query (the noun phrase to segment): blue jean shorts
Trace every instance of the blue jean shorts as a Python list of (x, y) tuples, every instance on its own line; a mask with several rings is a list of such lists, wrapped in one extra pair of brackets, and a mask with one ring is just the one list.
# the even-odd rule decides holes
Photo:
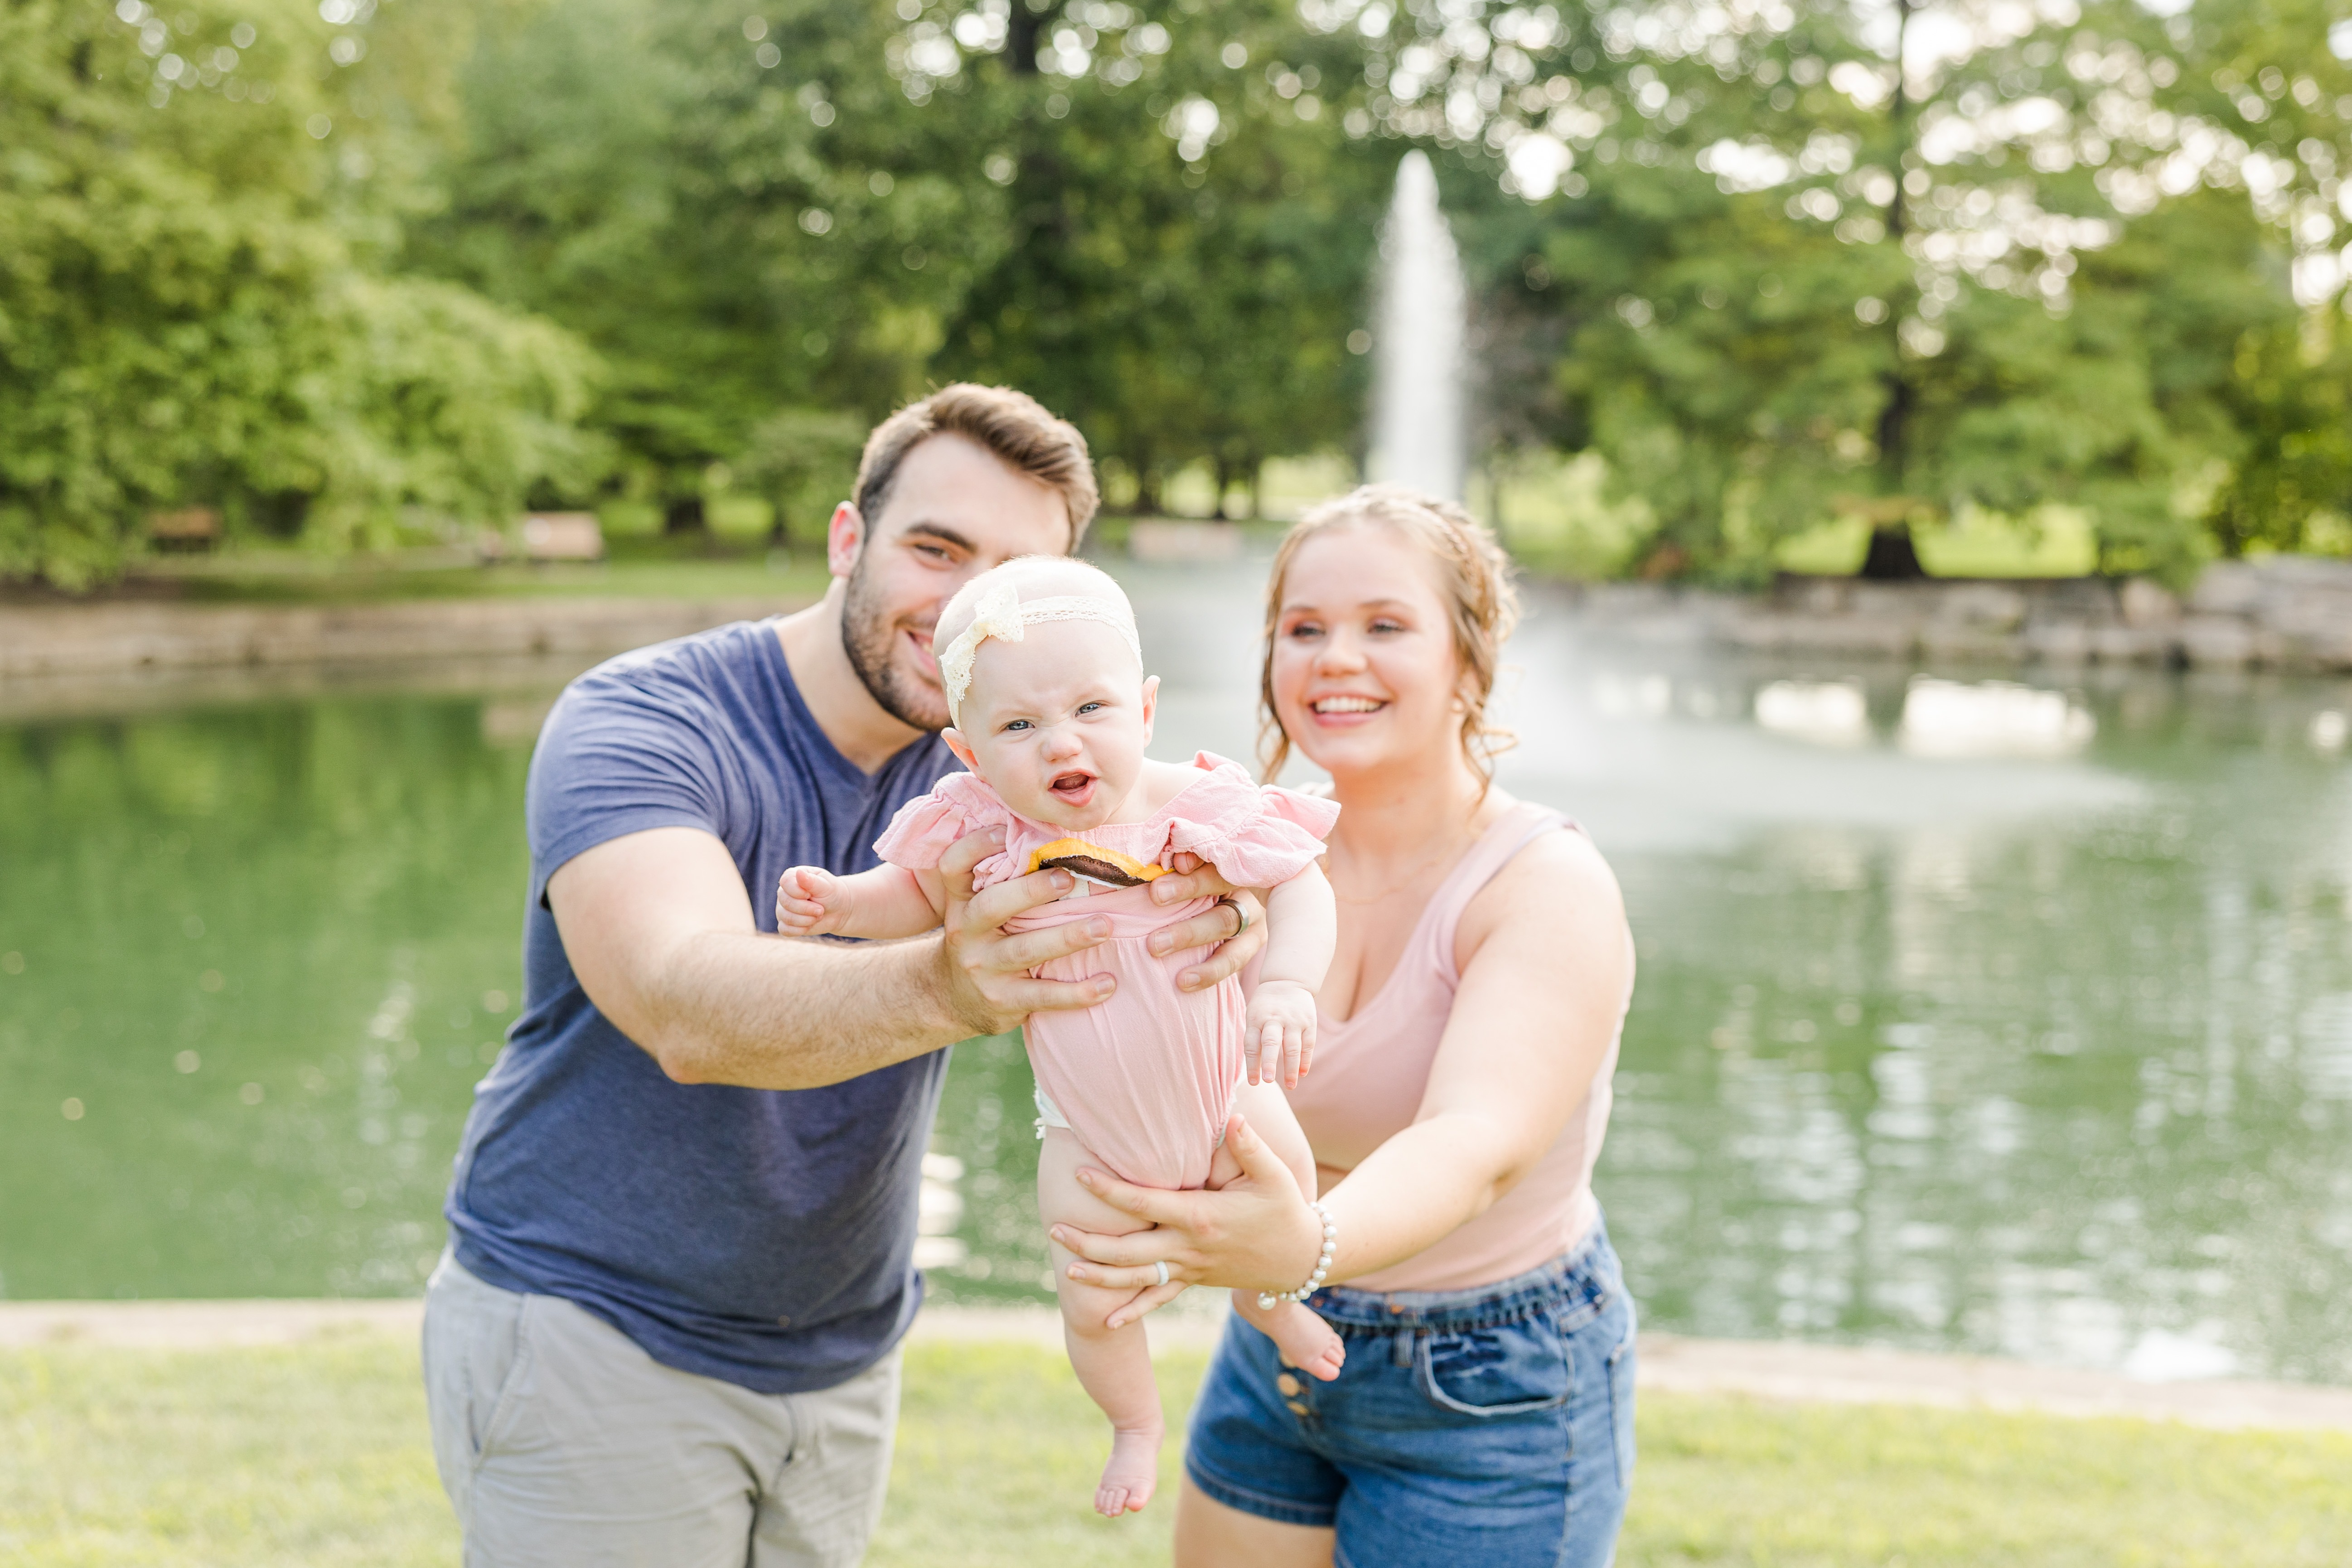
[(1230, 1321), (1192, 1414), (1186, 1462), (1191, 1479), (1210, 1498), (1236, 1510), (1281, 1522), (1336, 1530), (1336, 1568), (1605, 1568), (1612, 1560), (1633, 1463), (1634, 1311), (1604, 1229), (1601, 1225), (1556, 1262), (1507, 1280), (1463, 1291), (1380, 1294), (1335, 1286), (1307, 1300), (1345, 1339), (1346, 1364), (1339, 1380), (1326, 1384), (1284, 1367), (1272, 1341), (1237, 1317)]

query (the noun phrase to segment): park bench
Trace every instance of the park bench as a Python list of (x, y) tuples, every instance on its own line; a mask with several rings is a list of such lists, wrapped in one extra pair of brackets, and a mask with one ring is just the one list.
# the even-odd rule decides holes
[(151, 512), (146, 521), (146, 536), (152, 544), (160, 551), (199, 552), (210, 550), (222, 536), (222, 518), (217, 509), (199, 507)]

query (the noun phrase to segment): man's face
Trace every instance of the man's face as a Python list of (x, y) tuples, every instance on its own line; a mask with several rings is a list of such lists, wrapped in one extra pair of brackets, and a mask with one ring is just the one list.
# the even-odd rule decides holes
[(835, 514), (829, 539), (829, 563), (835, 575), (847, 578), (843, 620), (843, 645), (855, 670), (877, 704), (904, 724), (935, 731), (950, 721), (931, 646), (933, 628), (942, 606), (971, 576), (1016, 556), (1066, 553), (1072, 531), (1062, 493), (1021, 473), (974, 441), (951, 433), (929, 436), (905, 455), (876, 519), (863, 519), (846, 504)]

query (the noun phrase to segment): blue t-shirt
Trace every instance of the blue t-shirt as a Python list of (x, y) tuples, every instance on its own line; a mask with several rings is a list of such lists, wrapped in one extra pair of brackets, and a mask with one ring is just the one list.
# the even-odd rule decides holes
[(902, 1336), (921, 1299), (912, 1262), (920, 1171), (948, 1058), (941, 1050), (827, 1088), (787, 1092), (675, 1083), (589, 1002), (569, 963), (543, 895), (550, 875), (576, 855), (619, 836), (666, 826), (700, 827), (722, 840), (741, 873), (761, 931), (773, 931), (774, 888), (783, 868), (811, 863), (848, 874), (877, 864), (871, 847), (896, 810), (956, 765), (936, 736), (908, 745), (869, 777), (840, 755), (797, 693), (772, 622), (737, 624), (623, 656), (577, 679), (550, 713), (529, 772), (527, 815), (532, 865), (524, 940), (524, 1005), (500, 1058), (476, 1091), (446, 1208), (460, 1263), (497, 1287), (569, 1299), (616, 1327), (660, 1363), (768, 1394), (834, 1387), (876, 1363)]

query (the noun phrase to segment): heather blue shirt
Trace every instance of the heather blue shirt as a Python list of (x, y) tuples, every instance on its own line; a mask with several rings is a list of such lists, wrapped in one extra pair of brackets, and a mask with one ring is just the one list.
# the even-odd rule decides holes
[(497, 1287), (567, 1298), (616, 1327), (660, 1363), (768, 1394), (834, 1387), (876, 1363), (901, 1337), (919, 1303), (922, 1283), (911, 1266), (921, 1165), (947, 1061), (944, 1050), (824, 1089), (788, 1092), (677, 1084), (593, 1007), (572, 970), (543, 896), (550, 875), (579, 853), (622, 835), (673, 825), (707, 830), (724, 842), (743, 879), (761, 931), (773, 931), (774, 887), (787, 866), (814, 863), (845, 874), (876, 865), (872, 845), (897, 808), (957, 766), (937, 738), (919, 740), (867, 776), (835, 750), (801, 700), (772, 622), (737, 624), (623, 656), (577, 679), (551, 712), (530, 768), (527, 813), (532, 867), (524, 938), (524, 1008), (498, 1062), (476, 1091), (446, 1209), (459, 1262)]

